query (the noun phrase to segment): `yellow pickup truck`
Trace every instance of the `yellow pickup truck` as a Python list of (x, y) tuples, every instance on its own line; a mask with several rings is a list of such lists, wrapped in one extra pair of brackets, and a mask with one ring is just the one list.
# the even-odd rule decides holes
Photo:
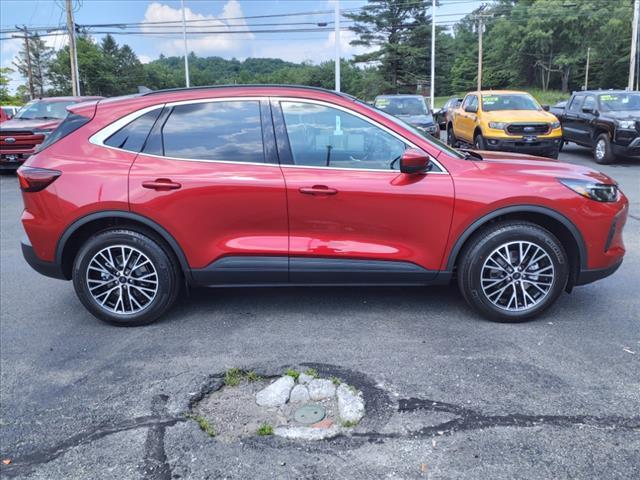
[(468, 93), (461, 104), (452, 113), (447, 128), (447, 140), (450, 145), (457, 146), (463, 143), (471, 145), (479, 150), (496, 150), (540, 155), (557, 159), (562, 142), (562, 131), (559, 120), (545, 109), (527, 92), (502, 90), (500, 91), (484, 91)]

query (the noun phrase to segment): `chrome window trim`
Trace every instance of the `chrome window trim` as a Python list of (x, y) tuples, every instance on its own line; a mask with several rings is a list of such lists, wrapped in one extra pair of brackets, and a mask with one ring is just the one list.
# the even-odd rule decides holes
[[(401, 135), (376, 121), (358, 112), (330, 102), (299, 97), (273, 96), (240, 96), (238, 97), (227, 97), (195, 99), (172, 102), (167, 102), (146, 107), (131, 113), (119, 119), (96, 132), (89, 138), (89, 142), (97, 146), (138, 155), (156, 158), (181, 161), (265, 166), (290, 168), (326, 169), (331, 170), (376, 172), (387, 173), (402, 173), (398, 170), (372, 169), (298, 165), (277, 164), (265, 162), (244, 162), (225, 160), (183, 158), (157, 155), (140, 152), (135, 152), (104, 144), (107, 139), (119, 130), (141, 116), (156, 109), (181, 105), (230, 101), (291, 101), (315, 104), (337, 109), (353, 115), (387, 132), (412, 148), (422, 149)], [(438, 167), (440, 171), (427, 172), (430, 175), (449, 175), (448, 171), (433, 157), (429, 155), (430, 161)]]

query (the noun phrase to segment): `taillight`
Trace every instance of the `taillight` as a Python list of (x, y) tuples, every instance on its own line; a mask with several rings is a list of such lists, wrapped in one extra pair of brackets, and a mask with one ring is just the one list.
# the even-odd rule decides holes
[(43, 190), (58, 178), (61, 174), (61, 172), (57, 170), (22, 166), (18, 169), (17, 173), (21, 190), (25, 192), (37, 192)]

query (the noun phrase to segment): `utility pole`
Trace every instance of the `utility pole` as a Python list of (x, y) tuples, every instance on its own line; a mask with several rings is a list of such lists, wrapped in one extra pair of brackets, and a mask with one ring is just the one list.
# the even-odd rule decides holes
[(334, 10), (335, 46), (335, 92), (341, 92), (341, 73), (340, 56), (341, 52), (340, 39), (340, 5), (339, 0), (335, 0)]
[(436, 0), (432, 0), (432, 18), (431, 41), (431, 54), (430, 91), (431, 110), (433, 111), (434, 107), (434, 103), (435, 83), (435, 52), (436, 22)]
[(638, 25), (640, 13), (640, 0), (634, 0), (634, 9), (632, 29), (632, 39), (630, 57), (630, 66), (629, 73), (628, 90), (633, 90), (635, 82), (634, 83), (634, 78), (636, 67), (636, 58), (638, 46)]
[(590, 55), (590, 47), (589, 46), (587, 50), (587, 54), (586, 67), (585, 74), (584, 91), (588, 90), (588, 79), (589, 75)]
[(29, 88), (30, 100), (33, 100), (34, 96), (33, 74), (32, 71), (30, 51), (29, 37), (29, 33), (27, 28), (24, 24), (21, 30), (23, 32), (23, 36), (25, 44), (25, 49), (27, 64), (28, 84)]
[(70, 64), (71, 72), (72, 93), (75, 97), (80, 95), (80, 87), (78, 66), (77, 53), (75, 25), (73, 14), (72, 0), (66, 0), (67, 28), (69, 39)]
[(188, 53), (187, 38), (186, 29), (186, 16), (185, 11), (184, 0), (181, 0), (182, 20), (183, 39), (184, 45), (184, 55), (185, 77), (186, 87), (189, 88), (190, 86), (190, 77), (189, 72)]
[(478, 92), (482, 90), (482, 71), (483, 49), (483, 38), (484, 22), (483, 24), (484, 16), (482, 13), (487, 5), (482, 5), (478, 11), (478, 42), (479, 40), (478, 49), (478, 62), (477, 85), (477, 90)]

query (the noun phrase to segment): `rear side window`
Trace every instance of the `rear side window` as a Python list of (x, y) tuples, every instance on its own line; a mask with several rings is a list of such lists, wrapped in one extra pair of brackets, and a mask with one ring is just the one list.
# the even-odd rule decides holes
[(130, 151), (137, 153), (141, 150), (149, 133), (158, 117), (162, 109), (157, 108), (138, 117), (109, 137), (104, 143), (109, 146)]
[(37, 150), (38, 152), (52, 145), (63, 138), (77, 130), (90, 121), (91, 119), (80, 115), (70, 113), (44, 141)]
[(177, 158), (200, 160), (212, 160), (259, 163), (264, 162), (263, 140), (261, 123), (260, 106), (258, 101), (222, 101), (181, 105), (175, 106), (162, 129), (162, 140), (165, 156)]

